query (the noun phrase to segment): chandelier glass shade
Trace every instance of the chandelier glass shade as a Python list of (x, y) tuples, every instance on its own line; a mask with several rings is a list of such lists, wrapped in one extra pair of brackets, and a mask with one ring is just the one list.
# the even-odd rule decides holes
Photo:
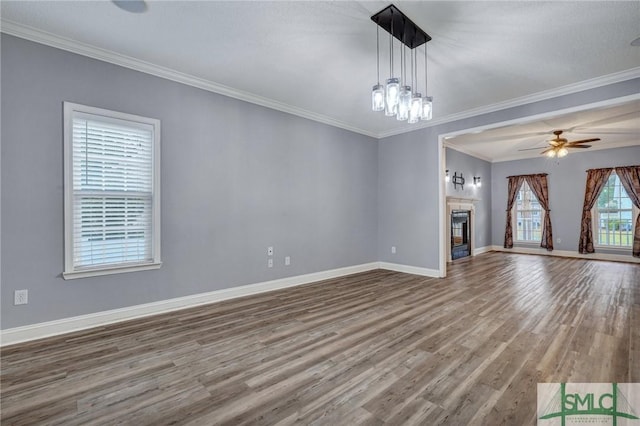
[(420, 120), (421, 116), (422, 106), (422, 101), (423, 101), (421, 93), (415, 93), (411, 100), (411, 104), (410, 105), (408, 123), (412, 124), (416, 123)]
[(423, 120), (431, 120), (432, 118), (432, 111), (433, 107), (432, 102), (432, 97), (426, 96), (422, 99), (422, 105), (420, 115), (420, 119)]
[[(394, 5), (390, 5), (370, 18), (377, 24), (377, 60), (378, 82), (372, 87), (371, 98), (372, 111), (384, 111), (386, 116), (395, 116), (397, 120), (412, 123), (416, 123), (422, 120), (432, 120), (433, 98), (427, 93), (427, 53), (426, 44), (432, 38), (416, 25)], [(389, 76), (386, 80), (384, 86), (380, 84), (380, 48), (379, 31), (380, 27), (389, 33)], [(418, 81), (419, 68), (417, 50), (419, 46), (423, 46), (424, 54), (424, 60), (422, 69), (424, 73), (424, 96), (420, 93)], [(400, 78), (395, 76), (394, 61), (394, 45), (397, 41), (401, 41), (400, 60), (401, 69)], [(411, 60), (410, 69), (407, 70), (404, 47), (408, 47)]]
[(387, 79), (386, 83), (385, 92), (385, 114), (388, 116), (394, 116), (397, 114), (398, 108), (400, 88), (399, 79), (394, 77)]
[(385, 108), (385, 101), (384, 94), (385, 92), (383, 86), (379, 84), (373, 85), (372, 94), (372, 111), (383, 111)]
[(399, 96), (398, 108), (396, 116), (397, 120), (404, 121), (408, 120), (409, 116), (409, 111), (412, 97), (411, 86), (402, 86), (400, 91)]

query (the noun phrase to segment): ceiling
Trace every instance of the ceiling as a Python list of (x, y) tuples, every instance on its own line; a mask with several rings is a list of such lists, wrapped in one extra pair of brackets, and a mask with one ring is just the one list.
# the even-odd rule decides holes
[(600, 141), (588, 143), (590, 149), (569, 149), (570, 155), (590, 151), (640, 145), (640, 99), (615, 105), (550, 116), (543, 119), (536, 119), (485, 130), (480, 130), (445, 138), (445, 146), (449, 147), (491, 162), (495, 162), (538, 157), (550, 146), (547, 141), (555, 138), (553, 130), (563, 130), (561, 138), (566, 138), (569, 142), (600, 137)]
[[(397, 6), (434, 39), (428, 43), (429, 95), (434, 96), (434, 121), (412, 125), (370, 111), (370, 89), (376, 82), (376, 26), (369, 17), (390, 4), (385, 1), (147, 1), (147, 12), (136, 14), (123, 11), (109, 1), (1, 1), (2, 31), (186, 82), (214, 91), (376, 137), (381, 137), (563, 93), (640, 76), (640, 48), (630, 45), (640, 34), (640, 4), (636, 1), (547, 2), (533, 1), (394, 1)], [(582, 113), (536, 123), (523, 124), (516, 130), (497, 129), (469, 136), (454, 143), (469, 145), (477, 135), (483, 156), (498, 161), (515, 153), (498, 154), (500, 147), (490, 147), (488, 140), (520, 134), (537, 134), (516, 140), (518, 149), (544, 144), (543, 132), (579, 126), (575, 131), (599, 130), (598, 122), (610, 123), (613, 116), (634, 111), (597, 109), (588, 116)], [(639, 122), (629, 118), (609, 126), (638, 135)], [(383, 54), (381, 80), (388, 76), (388, 61)], [(627, 106), (640, 113), (637, 101)], [(388, 39), (381, 35), (383, 52)]]

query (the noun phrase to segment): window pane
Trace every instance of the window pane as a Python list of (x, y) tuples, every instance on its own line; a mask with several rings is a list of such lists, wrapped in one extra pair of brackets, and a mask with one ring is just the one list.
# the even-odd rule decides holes
[(542, 240), (543, 211), (537, 199), (526, 182), (524, 182), (518, 194), (514, 208), (515, 223), (514, 227), (515, 231), (515, 241), (528, 242), (538, 242)]
[(84, 267), (129, 262), (151, 261), (151, 198), (129, 197), (80, 197), (75, 201), (74, 220), (74, 243), (75, 251), (74, 262), (77, 267)]
[(602, 246), (631, 247), (633, 243), (633, 205), (616, 173), (613, 171), (598, 198), (593, 214), (593, 226), (596, 244)]
[(152, 131), (148, 130), (124, 127), (92, 120), (75, 118), (73, 122), (73, 164), (74, 186), (75, 190), (137, 191), (152, 191)]
[(154, 258), (154, 221), (154, 125), (146, 122), (144, 118), (76, 105), (68, 117), (71, 155), (70, 174), (71, 200), (68, 223), (72, 233), (67, 237), (70, 244), (71, 271), (137, 264), (151, 263), (158, 260)]

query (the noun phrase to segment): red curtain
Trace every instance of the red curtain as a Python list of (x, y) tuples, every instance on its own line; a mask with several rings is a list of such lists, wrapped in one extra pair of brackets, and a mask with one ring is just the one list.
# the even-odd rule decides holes
[(504, 243), (504, 248), (513, 248), (513, 240), (512, 217), (512, 208), (517, 196), (517, 194), (521, 186), (524, 181), (524, 176), (510, 176), (508, 183), (508, 195), (506, 215), (506, 225)]
[(602, 169), (592, 169), (587, 171), (587, 177), (583, 209), (581, 223), (581, 230), (578, 251), (583, 254), (588, 253), (594, 253), (592, 226), (592, 218), (591, 211), (600, 193), (604, 187), (613, 169), (611, 168), (606, 168)]
[(542, 237), (540, 246), (547, 249), (549, 251), (553, 251), (553, 242), (551, 221), (550, 217), (549, 198), (548, 193), (547, 174), (535, 174), (525, 176), (526, 181), (537, 198), (541, 206), (545, 210), (544, 225), (543, 223)]
[[(615, 170), (622, 184), (633, 203), (638, 208), (640, 208), (640, 166), (631, 166), (627, 167), (616, 167)], [(635, 257), (640, 257), (640, 215), (636, 219), (634, 229), (634, 236), (632, 254)]]

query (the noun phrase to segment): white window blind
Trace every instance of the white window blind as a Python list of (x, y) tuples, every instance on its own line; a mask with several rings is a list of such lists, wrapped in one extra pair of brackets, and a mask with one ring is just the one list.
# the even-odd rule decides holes
[(159, 123), (155, 120), (87, 107), (65, 103), (66, 126), (65, 146), (69, 151), (64, 159), (71, 164), (65, 164), (69, 188), (65, 187), (67, 224), (68, 229), (66, 234), (67, 256), (65, 268), (68, 276), (74, 273), (97, 271), (120, 272), (159, 263), (159, 208), (157, 187), (159, 183), (156, 159), (159, 147), (157, 135)]

